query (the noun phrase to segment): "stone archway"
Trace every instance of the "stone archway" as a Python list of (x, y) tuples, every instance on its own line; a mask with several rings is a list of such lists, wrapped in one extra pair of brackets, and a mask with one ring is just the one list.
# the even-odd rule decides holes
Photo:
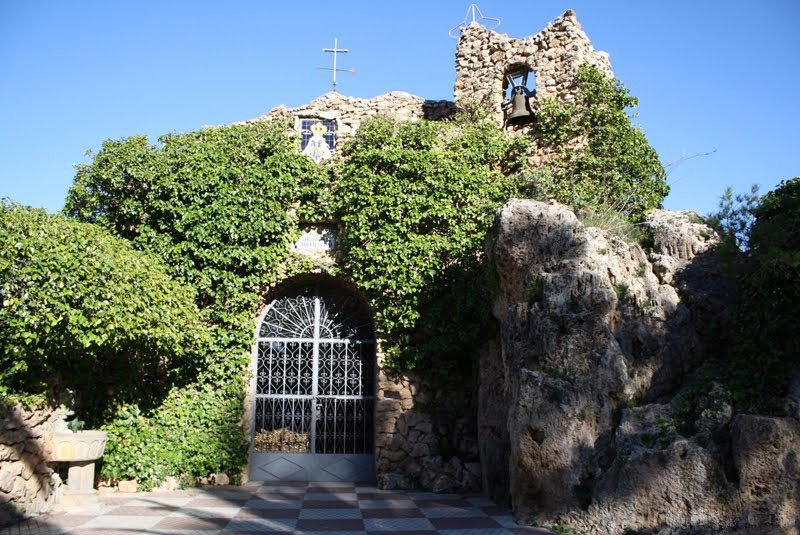
[(359, 296), (330, 280), (300, 283), (284, 290), (270, 302), (258, 323), (257, 338), (253, 354), (253, 410), (250, 468), (250, 480), (352, 481), (373, 481), (375, 477), (374, 438), (376, 343), (374, 327), (369, 309)]

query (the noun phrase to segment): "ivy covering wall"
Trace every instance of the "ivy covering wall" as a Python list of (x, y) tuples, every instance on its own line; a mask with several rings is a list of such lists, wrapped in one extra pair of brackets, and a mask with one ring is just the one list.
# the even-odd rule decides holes
[(526, 139), (507, 137), (503, 131), (482, 121), (397, 123), (381, 118), (364, 125), (354, 140), (344, 148), (344, 159), (332, 197), (336, 215), (343, 225), (344, 272), (370, 297), (390, 365), (405, 370), (420, 365), (437, 368), (447, 374), (464, 367), (486, 334), (491, 297), (483, 262), (483, 243), (497, 207), (517, 193), (518, 173), (524, 165)]

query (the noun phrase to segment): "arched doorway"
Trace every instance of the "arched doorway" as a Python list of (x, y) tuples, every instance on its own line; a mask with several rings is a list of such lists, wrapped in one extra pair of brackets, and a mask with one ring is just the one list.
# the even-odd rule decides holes
[(370, 311), (359, 297), (331, 281), (317, 281), (294, 286), (277, 297), (270, 303), (259, 322), (253, 359), (254, 381), (254, 416), (251, 449), (250, 478), (254, 480), (374, 481), (375, 334)]

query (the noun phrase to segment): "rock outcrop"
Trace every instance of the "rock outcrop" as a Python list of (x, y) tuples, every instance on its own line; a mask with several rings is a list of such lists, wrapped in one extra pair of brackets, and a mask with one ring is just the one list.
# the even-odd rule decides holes
[(794, 529), (798, 511), (798, 422), (790, 419), (735, 416), (720, 384), (707, 381), (700, 387), (691, 378), (718, 337), (730, 309), (727, 289), (713, 248), (718, 237), (692, 212), (655, 211), (646, 222), (653, 237), (653, 250), (648, 256), (638, 244), (630, 244), (603, 230), (585, 227), (566, 206), (514, 199), (500, 209), (486, 249), (496, 269), (499, 288), (493, 311), (501, 326), (497, 348), (482, 355), (479, 422), (480, 449), (490, 496), (508, 495), (517, 519), (535, 524), (564, 522), (578, 533), (622, 533), (626, 530), (652, 530), (667, 533), (764, 529), (765, 533)]
[(750, 415), (739, 415), (734, 419), (731, 430), (734, 460), (739, 479), (742, 508), (742, 529), (747, 532), (769, 532), (800, 533), (800, 422), (792, 418), (780, 418)]

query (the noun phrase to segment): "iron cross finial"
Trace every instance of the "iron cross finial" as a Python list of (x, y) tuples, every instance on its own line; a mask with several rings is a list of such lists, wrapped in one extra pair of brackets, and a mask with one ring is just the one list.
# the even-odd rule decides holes
[(468, 8), (465, 17), (461, 22), (450, 29), (448, 33), (452, 38), (458, 38), (458, 34), (471, 23), (477, 22), (480, 24), (490, 23), (492, 27), (486, 26), (490, 30), (496, 29), (499, 26), (501, 22), (499, 18), (488, 17), (483, 14), (477, 4), (473, 3)]
[(317, 67), (318, 69), (325, 70), (329, 70), (333, 72), (333, 78), (332, 82), (333, 86), (333, 91), (336, 92), (337, 86), (337, 72), (346, 72), (355, 73), (355, 68), (345, 69), (338, 69), (337, 64), (338, 54), (349, 53), (349, 49), (338, 48), (338, 37), (334, 37), (334, 48), (323, 48), (323, 52), (329, 53), (333, 53), (333, 68), (325, 67)]

